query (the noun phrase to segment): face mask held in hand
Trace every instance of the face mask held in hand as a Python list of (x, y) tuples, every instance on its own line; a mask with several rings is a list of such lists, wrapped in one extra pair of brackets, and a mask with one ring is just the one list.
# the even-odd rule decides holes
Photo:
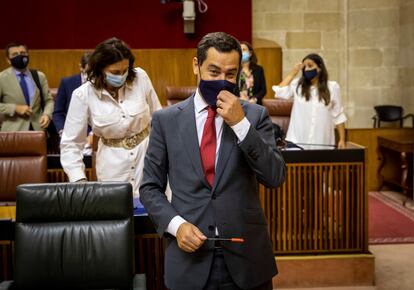
[(217, 97), (221, 90), (226, 90), (237, 96), (239, 95), (237, 84), (230, 82), (226, 80), (203, 80), (201, 79), (199, 84), (199, 88), (202, 96), (204, 99), (208, 104), (210, 106), (214, 108), (216, 107)]
[(125, 82), (128, 76), (128, 72), (122, 75), (115, 75), (108, 72), (106, 73), (105, 74), (106, 78), (105, 79), (107, 83), (108, 84), (113, 87), (115, 87), (117, 88), (122, 86)]
[(28, 66), (29, 60), (29, 56), (27, 55), (18, 55), (9, 60), (10, 61), (12, 66), (17, 69), (24, 69)]

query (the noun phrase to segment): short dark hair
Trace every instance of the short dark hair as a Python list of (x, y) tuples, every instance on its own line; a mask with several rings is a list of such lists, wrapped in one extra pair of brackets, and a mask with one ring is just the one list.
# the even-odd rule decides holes
[(85, 52), (82, 56), (80, 60), (80, 64), (82, 68), (85, 68), (89, 61), (90, 55), (91, 57), (91, 52)]
[(205, 61), (207, 57), (207, 53), (208, 49), (212, 47), (216, 49), (217, 51), (222, 52), (230, 52), (234, 50), (238, 52), (239, 56), (239, 68), (241, 64), (241, 59), (242, 53), (239, 41), (235, 38), (227, 33), (221, 32), (214, 32), (208, 34), (204, 36), (198, 44), (197, 49), (197, 57), (198, 65), (201, 66), (204, 61)]
[(22, 43), (17, 42), (13, 42), (8, 44), (7, 44), (5, 48), (5, 53), (7, 58), (9, 58), (9, 52), (10, 48), (14, 47), (18, 47), (21, 46), (25, 47), (25, 48), (28, 53), (28, 49), (27, 45), (26, 45)]
[(134, 69), (134, 64), (135, 58), (132, 53), (128, 45), (120, 39), (114, 37), (104, 41), (97, 45), (94, 51), (91, 55), (88, 64), (88, 68), (86, 72), (88, 77), (87, 78), (94, 86), (97, 89), (102, 89), (105, 84), (105, 76), (103, 70), (108, 66), (112, 64), (116, 63), (125, 59), (129, 60), (128, 76), (126, 82), (131, 85), (136, 76)]

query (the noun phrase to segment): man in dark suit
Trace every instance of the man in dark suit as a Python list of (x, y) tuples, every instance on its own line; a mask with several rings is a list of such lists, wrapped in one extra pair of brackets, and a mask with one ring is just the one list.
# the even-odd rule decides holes
[(66, 116), (69, 106), (73, 91), (80, 86), (86, 81), (86, 67), (91, 53), (87, 52), (82, 55), (80, 62), (80, 69), (81, 73), (71, 76), (62, 79), (56, 96), (54, 112), (53, 113), (53, 122), (56, 128), (56, 131), (61, 135), (65, 124)]
[[(169, 238), (165, 254), (165, 283), (169, 289), (272, 289), (272, 278), (277, 272), (274, 256), (258, 194), (258, 181), (270, 187), (276, 187), (284, 181), (285, 166), (282, 156), (276, 148), (271, 121), (265, 108), (261, 106), (242, 101), (237, 96), (237, 79), (240, 71), (241, 49), (237, 40), (226, 33), (208, 33), (200, 42), (197, 49), (197, 56), (193, 60), (193, 69), (198, 78), (198, 88), (195, 94), (184, 101), (153, 114), (151, 134), (145, 162), (142, 184), (140, 188), (141, 200), (154, 223), (159, 234)], [(216, 242), (208, 238), (244, 238), (242, 244), (229, 241)], [(172, 198), (170, 203), (164, 193), (168, 180), (171, 187)]]

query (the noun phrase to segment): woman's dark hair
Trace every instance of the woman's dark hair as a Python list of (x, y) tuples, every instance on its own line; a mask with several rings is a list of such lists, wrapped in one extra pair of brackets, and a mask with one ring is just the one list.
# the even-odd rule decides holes
[(257, 65), (257, 57), (254, 51), (252, 46), (249, 42), (245, 41), (241, 41), (240, 44), (243, 44), (247, 46), (251, 55), (250, 59), (249, 68), (250, 69)]
[(96, 48), (89, 58), (87, 73), (87, 79), (93, 84), (96, 89), (102, 89), (105, 84), (105, 75), (103, 70), (108, 66), (128, 58), (129, 62), (128, 75), (126, 82), (131, 85), (136, 76), (134, 69), (134, 64), (135, 58), (132, 53), (130, 49), (126, 43), (119, 39), (114, 37), (104, 41), (102, 43), (98, 44)]
[[(303, 62), (307, 59), (312, 60), (320, 69), (318, 76), (318, 87), (319, 101), (323, 101), (327, 106), (330, 102), (330, 92), (328, 86), (328, 73), (324, 62), (322, 58), (317, 54), (309, 54), (301, 61)], [(308, 102), (310, 98), (311, 81), (306, 79), (304, 76), (305, 67), (302, 70), (302, 76), (299, 81), (298, 85), (296, 89), (298, 93), (299, 86), (301, 89), (301, 93), (303, 95)]]

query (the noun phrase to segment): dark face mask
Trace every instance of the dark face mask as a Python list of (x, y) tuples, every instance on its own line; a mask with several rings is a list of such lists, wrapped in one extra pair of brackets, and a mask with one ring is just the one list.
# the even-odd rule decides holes
[(239, 93), (237, 84), (229, 82), (230, 81), (224, 80), (204, 80), (200, 79), (199, 87), (201, 94), (204, 99), (208, 104), (210, 106), (215, 108), (216, 107), (217, 97), (221, 90), (226, 90), (237, 96), (238, 96)]
[(29, 62), (29, 56), (27, 55), (19, 55), (10, 59), (11, 64), (14, 68), (19, 69), (25, 69), (27, 66)]
[(318, 74), (317, 69), (311, 69), (313, 70), (304, 71), (303, 74), (306, 80), (310, 81), (315, 78)]

